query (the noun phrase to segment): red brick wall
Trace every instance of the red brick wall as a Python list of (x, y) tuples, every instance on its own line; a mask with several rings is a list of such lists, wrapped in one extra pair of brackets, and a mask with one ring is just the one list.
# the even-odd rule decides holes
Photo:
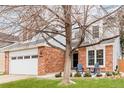
[(39, 47), (38, 50), (38, 75), (42, 74), (46, 74), (45, 68), (46, 70), (45, 66), (46, 67), (45, 63), (45, 59), (42, 57), (44, 57), (43, 52), (44, 54), (44, 48), (46, 47)]
[(106, 61), (105, 59), (105, 70), (108, 71), (112, 71), (113, 69), (113, 46), (111, 45), (107, 46), (105, 48), (106, 51), (105, 52)]
[(5, 74), (9, 74), (9, 52), (7, 50), (5, 53)]
[(40, 47), (38, 48), (39, 54), (38, 52), (39, 57), (38, 64), (38, 75), (44, 74), (48, 73), (57, 72), (63, 71), (64, 67), (64, 52), (63, 52), (60, 50), (54, 48), (48, 47)]
[(78, 54), (79, 52), (78, 56), (79, 55), (78, 59), (79, 57), (79, 63), (83, 65), (84, 70), (86, 71), (86, 48), (79, 48)]
[(124, 59), (120, 59), (119, 61), (118, 59), (119, 70), (120, 72), (124, 72)]
[[(105, 63), (105, 67), (101, 68), (101, 71), (113, 71), (113, 62), (112, 64), (113, 60), (113, 46), (111, 45), (109, 45), (105, 47), (105, 60), (106, 58)], [(86, 64), (86, 48), (79, 48), (79, 64), (80, 62), (83, 66), (85, 71), (86, 71), (86, 67), (87, 69)]]
[[(64, 67), (64, 52), (63, 52), (60, 50), (54, 48), (48, 47), (39, 47), (38, 50), (38, 75), (44, 74), (48, 73), (57, 72), (63, 71)], [(107, 46), (105, 48), (106, 51), (105, 52), (105, 59), (106, 57), (105, 64), (105, 68), (100, 69), (103, 71), (112, 71), (113, 63), (112, 65), (113, 57), (113, 46), (111, 45)], [(86, 69), (86, 48), (79, 48), (78, 54), (79, 62), (80, 63), (83, 65), (85, 71)], [(9, 52), (5, 52), (5, 73), (8, 74), (9, 74)]]

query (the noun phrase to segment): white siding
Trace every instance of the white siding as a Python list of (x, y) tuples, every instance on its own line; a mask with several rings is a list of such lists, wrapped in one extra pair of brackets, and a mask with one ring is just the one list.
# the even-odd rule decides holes
[[(110, 37), (116, 36), (116, 35), (119, 35), (119, 28), (118, 27), (112, 27), (108, 29), (103, 25), (103, 21), (102, 20), (98, 22), (95, 23), (89, 27), (89, 32), (86, 33), (86, 38), (85, 38), (85, 42), (94, 43), (97, 42), (102, 39), (101, 39), (110, 38)], [(93, 33), (93, 29), (92, 28), (93, 26), (97, 26), (98, 25), (99, 26), (99, 38), (96, 38), (94, 39), (92, 33)], [(90, 32), (90, 33), (89, 33)]]
[(121, 53), (120, 44), (120, 38), (118, 38), (120, 37), (116, 38), (114, 43), (113, 46), (113, 70), (115, 70), (115, 68), (118, 63), (117, 63), (119, 58), (121, 57)]
[(5, 53), (0, 53), (0, 72), (4, 72), (4, 60), (5, 62), (4, 58), (5, 60), (4, 54)]

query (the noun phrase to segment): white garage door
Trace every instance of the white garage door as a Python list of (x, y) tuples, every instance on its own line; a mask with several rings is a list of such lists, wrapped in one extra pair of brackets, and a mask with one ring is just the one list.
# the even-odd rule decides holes
[(37, 75), (38, 73), (38, 49), (32, 49), (28, 50), (24, 50), (12, 52), (10, 52), (10, 60), (9, 63), (10, 61), (9, 66), (9, 74), (20, 74), (33, 75)]

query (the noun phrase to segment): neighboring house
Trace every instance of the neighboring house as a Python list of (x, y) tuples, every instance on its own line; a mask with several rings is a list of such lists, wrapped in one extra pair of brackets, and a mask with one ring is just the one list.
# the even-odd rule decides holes
[[(5, 70), (6, 74), (19, 74), (36, 75), (40, 75), (48, 73), (57, 72), (63, 71), (64, 67), (64, 52), (61, 51), (61, 50), (53, 48), (47, 45), (47, 44), (42, 38), (38, 40), (36, 40), (37, 36), (30, 41), (19, 43), (14, 43), (14, 44), (7, 47), (3, 48), (3, 51), (5, 51)], [(105, 20), (103, 20), (96, 23), (92, 25), (89, 29), (89, 31), (93, 34), (86, 33), (86, 36), (84, 41), (81, 45), (73, 55), (72, 60), (72, 68), (78, 67), (77, 66), (77, 64), (82, 64), (85, 71), (86, 71), (87, 68), (94, 68), (94, 64), (97, 62), (99, 63), (101, 71), (105, 72), (108, 71), (113, 71), (118, 63), (118, 59), (119, 59), (121, 55), (120, 42), (120, 37), (119, 30), (118, 26), (112, 25), (111, 26), (112, 29), (107, 28), (107, 22), (105, 22), (109, 20), (113, 21), (116, 19), (112, 17), (109, 17)], [(73, 46), (74, 46), (78, 39), (78, 35), (77, 32), (75, 31), (76, 33), (73, 33)], [(53, 38), (56, 38), (61, 42), (65, 43), (65, 39), (62, 37), (58, 35)], [(48, 38), (50, 40), (49, 41), (62, 48), (62, 46), (60, 45), (52, 39)]]
[[(18, 38), (14, 36), (1, 32), (0, 33), (0, 48), (2, 48), (6, 46), (10, 45), (18, 41)], [(4, 55), (5, 53), (0, 50), (0, 72), (3, 72), (4, 70), (4, 66), (5, 60), (3, 59), (5, 59)]]

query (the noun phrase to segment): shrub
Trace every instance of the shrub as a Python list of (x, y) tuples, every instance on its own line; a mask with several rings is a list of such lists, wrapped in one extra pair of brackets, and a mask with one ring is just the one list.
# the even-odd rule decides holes
[(0, 75), (5, 75), (7, 73), (4, 72), (0, 72)]
[[(55, 74), (56, 79), (57, 78), (62, 77), (62, 72), (61, 72), (57, 74)], [(70, 77), (72, 77), (72, 73), (71, 72)]]
[(117, 64), (115, 70), (114, 72), (113, 70), (112, 74), (115, 76), (116, 75), (120, 75), (119, 70), (119, 68)]
[(72, 77), (72, 73), (71, 72), (70, 77)]
[(115, 71), (119, 71), (119, 68), (117, 64), (115, 70)]
[(112, 76), (112, 72), (106, 72), (106, 76)]
[(120, 75), (119, 71), (115, 71), (111, 73), (115, 76), (116, 75)]
[(101, 74), (97, 74), (96, 77), (102, 77), (104, 75)]
[(55, 74), (55, 76), (56, 78), (61, 77), (62, 77), (62, 73), (61, 72), (57, 74)]
[(80, 72), (76, 72), (74, 75), (74, 77), (81, 77), (81, 76)]
[(90, 70), (87, 70), (84, 75), (84, 77), (91, 77), (92, 76)]
[(93, 76), (89, 73), (86, 73), (85, 72), (84, 77), (90, 77)]

